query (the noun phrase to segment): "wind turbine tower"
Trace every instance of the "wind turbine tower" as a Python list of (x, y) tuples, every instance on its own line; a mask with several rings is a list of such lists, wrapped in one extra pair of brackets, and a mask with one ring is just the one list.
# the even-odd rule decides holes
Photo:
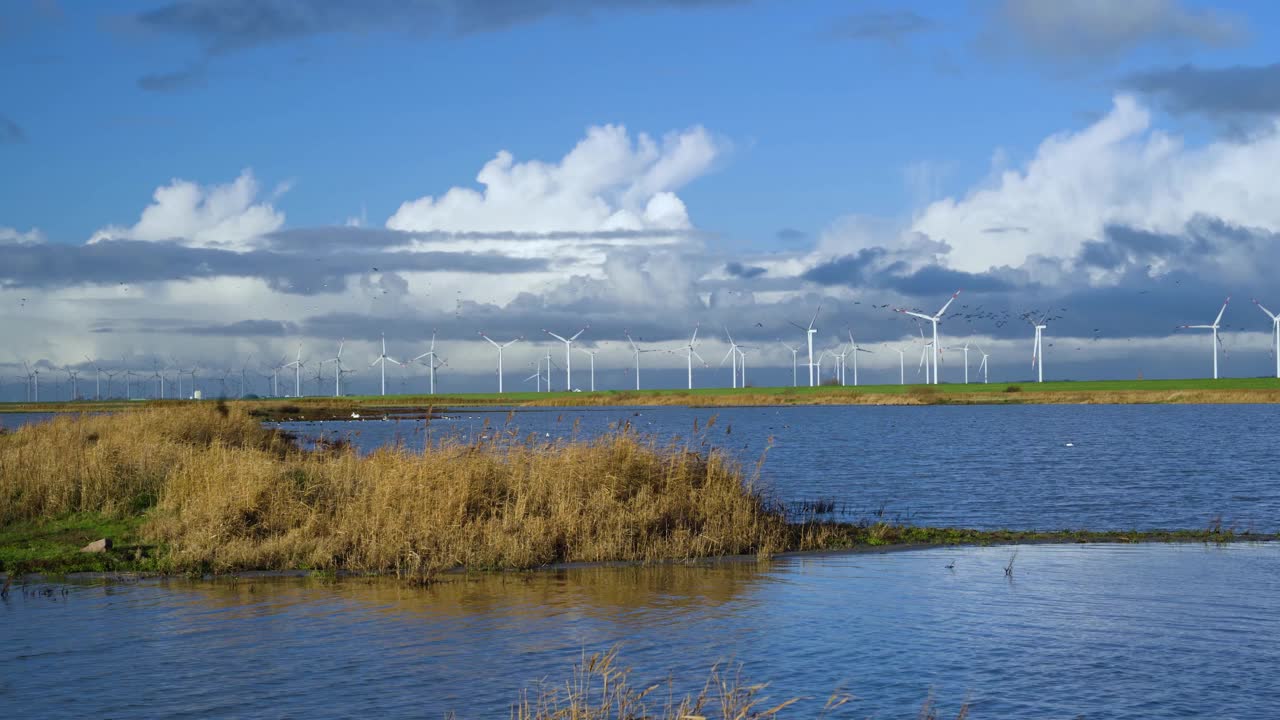
[(928, 315), (900, 308), (895, 309), (899, 312), (931, 322), (933, 339), (932, 344), (933, 384), (939, 384), (938, 369), (938, 323), (951, 303), (957, 298), (962, 290), (957, 290), (935, 315)]
[(498, 394), (503, 393), (503, 351), (511, 345), (523, 339), (522, 336), (502, 344), (496, 342), (490, 338), (482, 331), (477, 333), (497, 349), (497, 364), (498, 386)]
[(381, 341), (381, 354), (368, 366), (371, 368), (375, 365), (380, 365), (381, 377), (381, 395), (385, 397), (385, 366), (388, 361), (399, 365), (403, 364), (386, 355), (386, 349), (385, 334), (383, 334)]
[(819, 305), (808, 326), (802, 326), (794, 322), (790, 322), (794, 326), (805, 331), (808, 351), (809, 385), (812, 388), (815, 384), (815, 372), (813, 350), (813, 338), (817, 331), (814, 326), (818, 315), (820, 313), (821, 305)]
[(1280, 315), (1273, 313), (1263, 306), (1258, 300), (1254, 299), (1254, 303), (1272, 320), (1272, 330), (1274, 345), (1274, 352), (1276, 363), (1276, 377), (1280, 379)]
[(566, 391), (572, 391), (571, 370), (571, 354), (572, 344), (583, 332), (591, 326), (587, 325), (571, 336), (567, 338), (552, 332), (544, 328), (543, 332), (564, 343), (566, 347)]
[(1185, 325), (1179, 326), (1179, 329), (1209, 329), (1212, 331), (1213, 347), (1213, 378), (1217, 380), (1219, 376), (1218, 365), (1218, 359), (1219, 337), (1218, 332), (1220, 328), (1220, 322), (1231, 297), (1228, 296), (1213, 323), (1209, 325)]

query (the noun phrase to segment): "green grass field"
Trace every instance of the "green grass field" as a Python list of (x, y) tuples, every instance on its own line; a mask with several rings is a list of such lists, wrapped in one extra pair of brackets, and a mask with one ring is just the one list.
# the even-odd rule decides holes
[[(1079, 403), (1084, 402), (1115, 403), (1175, 402), (1192, 403), (1280, 402), (1280, 380), (1273, 378), (1227, 378), (1216, 380), (1200, 378), (1192, 379), (1128, 380), (1028, 383), (946, 383), (936, 386), (912, 384), (800, 387), (773, 387), (622, 390), (591, 392), (531, 392), (386, 395), (358, 395), (341, 397), (265, 398), (242, 400), (270, 407), (297, 405), (312, 410), (327, 406), (348, 410), (362, 406), (393, 407), (456, 407), (494, 405), (553, 405), (714, 405), (719, 406), (797, 404), (944, 404), (949, 402), (991, 404)], [(0, 412), (114, 411), (153, 404), (157, 401), (112, 401), (96, 402), (0, 403)]]

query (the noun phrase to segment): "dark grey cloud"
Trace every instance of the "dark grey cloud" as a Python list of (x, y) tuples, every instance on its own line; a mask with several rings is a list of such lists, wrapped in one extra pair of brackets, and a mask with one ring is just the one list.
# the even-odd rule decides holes
[(1135, 74), (1126, 79), (1125, 86), (1151, 96), (1171, 112), (1185, 114), (1201, 114), (1218, 118), (1243, 115), (1272, 115), (1280, 113), (1280, 63), (1262, 66), (1237, 66), (1221, 68), (1202, 68), (1190, 65)]
[(246, 320), (224, 324), (202, 325), (188, 325), (164, 331), (190, 335), (207, 336), (246, 337), (273, 337), (296, 336), (300, 327), (295, 323), (286, 321), (264, 320)]
[(261, 250), (240, 253), (217, 249), (183, 247), (175, 243), (117, 240), (85, 245), (51, 243), (0, 246), (0, 287), (49, 289), (79, 285), (109, 285), (219, 277), (255, 277), (265, 279), (276, 291), (307, 295), (344, 290), (347, 276), (373, 272), (442, 271), (492, 274), (530, 272), (547, 268), (544, 260), (515, 258), (495, 254), (456, 252), (395, 252), (340, 250), (305, 252), (285, 252)]
[(184, 69), (168, 73), (147, 74), (139, 78), (137, 82), (138, 87), (143, 90), (162, 93), (175, 92), (202, 87), (206, 84), (206, 71), (204, 63), (196, 63)]
[(827, 33), (834, 38), (861, 41), (879, 41), (894, 44), (900, 43), (909, 36), (932, 29), (937, 26), (934, 21), (909, 10), (893, 10), (891, 11), (869, 11), (846, 16), (833, 22)]
[(726, 273), (734, 277), (744, 279), (751, 279), (763, 275), (766, 271), (765, 267), (745, 265), (740, 262), (733, 261), (726, 264), (725, 269)]
[(984, 48), (1000, 53), (1014, 52), (1059, 62), (1076, 63), (1094, 63), (1120, 56), (1139, 48), (1156, 46), (1171, 47), (1194, 45), (1220, 47), (1239, 43), (1245, 36), (1243, 25), (1238, 19), (1213, 9), (1195, 8), (1180, 0), (1144, 0), (1140, 2), (1069, 2), (1062, 0), (997, 0), (989, 4), (988, 21), (979, 41)]
[(191, 37), (202, 43), (208, 52), (217, 54), (317, 35), (342, 33), (357, 35), (390, 32), (421, 36), (493, 32), (555, 16), (587, 17), (605, 11), (697, 8), (742, 4), (743, 0), (366, 0), (357, 3), (328, 0), (178, 0), (135, 15), (131, 20), (137, 27), (156, 32)]
[(0, 145), (7, 144), (16, 144), (26, 142), (27, 137), (22, 127), (11, 119), (3, 115), (0, 115)]
[(871, 271), (881, 263), (888, 253), (884, 248), (879, 247), (861, 248), (856, 254), (839, 257), (813, 267), (802, 274), (802, 279), (822, 285), (843, 285), (853, 287), (866, 286), (870, 284)]

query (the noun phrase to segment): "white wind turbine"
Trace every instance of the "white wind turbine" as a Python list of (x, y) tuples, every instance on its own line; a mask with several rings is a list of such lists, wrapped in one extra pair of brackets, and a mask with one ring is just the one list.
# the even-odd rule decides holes
[(964, 384), (969, 384), (969, 374), (968, 353), (970, 345), (969, 341), (966, 341), (965, 345), (961, 348), (963, 352), (964, 364)]
[(391, 362), (397, 365), (403, 366), (403, 364), (387, 355), (386, 350), (385, 334), (383, 334), (381, 340), (381, 354), (368, 366), (371, 368), (375, 365), (380, 365), (381, 377), (381, 395), (385, 397), (385, 367), (387, 362)]
[(732, 387), (736, 389), (738, 386), (738, 347), (726, 326), (724, 329), (729, 342), (729, 349), (724, 358), (723, 357), (720, 364), (721, 368), (725, 359), (732, 359)]
[(40, 372), (39, 367), (31, 368), (24, 360), (24, 367), (26, 367), (29, 381), (31, 381), (33, 390), (32, 399), (33, 402), (39, 402), (39, 395), (38, 397), (39, 385), (38, 380)]
[(900, 354), (900, 384), (905, 385), (905, 350), (900, 348), (893, 348)]
[(429, 371), (429, 394), (435, 395), (435, 377), (437, 354), (435, 350), (437, 331), (433, 330), (430, 346), (428, 351), (414, 358), (411, 362), (417, 362), (426, 358)]
[(88, 363), (93, 366), (95, 373), (95, 400), (101, 400), (101, 380), (102, 370), (100, 366), (86, 355), (85, 358)]
[(1230, 296), (1228, 296), (1214, 321), (1212, 325), (1185, 325), (1179, 326), (1179, 329), (1210, 329), (1212, 332), (1213, 344), (1213, 378), (1218, 380), (1218, 358), (1220, 321), (1230, 300)]
[(1026, 318), (1033, 326), (1035, 330), (1033, 351), (1032, 364), (1037, 370), (1037, 382), (1043, 383), (1043, 354), (1042, 331), (1048, 327), (1044, 323), (1047, 314), (1038, 321), (1034, 320), (1029, 314)]
[(1274, 352), (1276, 363), (1276, 377), (1280, 379), (1280, 315), (1273, 313), (1266, 308), (1256, 299), (1252, 301), (1271, 319), (1273, 327), (1272, 330), (1275, 349)]
[(957, 290), (940, 309), (935, 315), (928, 315), (900, 308), (895, 309), (899, 312), (922, 319), (930, 321), (932, 325), (933, 369), (933, 384), (939, 384), (938, 369), (938, 323), (946, 311), (949, 306), (956, 298), (960, 294), (961, 290)]
[(535, 371), (532, 375), (524, 378), (523, 382), (527, 382), (531, 380), (535, 381), (536, 385), (536, 392), (542, 392), (541, 382), (542, 378), (541, 359), (540, 359), (534, 363)]
[(345, 370), (341, 363), (341, 357), (345, 343), (345, 338), (341, 338), (338, 350), (336, 356), (333, 358), (322, 360), (318, 366), (322, 368), (325, 363), (335, 363), (335, 376), (334, 397), (339, 397), (341, 394), (341, 377)]
[(589, 356), (590, 360), (590, 391), (595, 393), (594, 374), (594, 363), (595, 357), (599, 350), (597, 349), (587, 350), (579, 347), (579, 351)]
[(801, 347), (788, 345), (780, 340), (777, 341), (787, 349), (791, 351), (793, 358), (793, 387), (798, 386), (798, 377), (797, 373), (798, 359), (798, 353)]
[(295, 360), (283, 366), (284, 368), (293, 367), (295, 370), (295, 398), (301, 397), (301, 385), (300, 380), (301, 368), (304, 364), (301, 358), (302, 343), (299, 343)]
[(813, 338), (817, 331), (814, 326), (821, 307), (820, 303), (807, 327), (794, 322), (789, 323), (802, 330), (805, 331), (808, 351), (809, 385), (812, 388), (815, 384), (815, 374), (813, 350)]
[[(863, 348), (857, 344), (852, 335), (851, 330), (847, 330), (850, 343), (850, 349), (853, 359), (853, 385), (858, 387), (858, 362), (857, 353), (861, 352), (866, 353), (872, 353), (872, 351)], [(843, 385), (843, 377), (842, 382)]]
[(747, 387), (746, 380), (746, 350), (753, 349), (749, 347), (740, 345), (736, 347), (739, 360), (740, 369), (739, 374), (740, 385), (743, 389)]
[(635, 368), (635, 384), (636, 390), (640, 390), (640, 354), (646, 352), (656, 352), (652, 349), (641, 350), (637, 345), (627, 330), (624, 330), (624, 334), (632, 348)]
[(566, 348), (566, 364), (565, 368), (566, 374), (566, 382), (565, 391), (572, 391), (571, 370), (571, 355), (572, 343), (590, 326), (586, 325), (576, 333), (567, 338), (552, 332), (544, 328), (543, 332), (550, 336), (559, 340), (565, 344)]
[(71, 385), (71, 400), (78, 400), (78, 375), (80, 371), (69, 367), (65, 369), (68, 374)]
[(981, 360), (979, 369), (982, 373), (983, 377), (983, 383), (988, 384), (988, 354), (984, 352), (981, 348), (975, 346), (981, 356)]
[(498, 392), (503, 394), (503, 352), (506, 348), (523, 339), (523, 337), (519, 337), (505, 343), (500, 344), (491, 339), (482, 331), (477, 333), (497, 349), (497, 364), (498, 386)]
[(694, 331), (688, 344), (683, 346), (677, 347), (676, 350), (682, 349), (686, 351), (687, 361), (687, 367), (688, 389), (693, 390), (693, 358), (696, 357), (705, 367), (707, 362), (696, 352), (695, 345), (699, 326), (695, 325)]

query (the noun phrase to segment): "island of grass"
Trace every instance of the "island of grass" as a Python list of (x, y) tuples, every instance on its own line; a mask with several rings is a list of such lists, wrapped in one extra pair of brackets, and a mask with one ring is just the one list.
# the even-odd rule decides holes
[[(735, 556), (769, 557), (780, 553), (949, 544), (1271, 540), (1271, 536), (1237, 535), (1217, 528), (1171, 532), (1022, 532), (910, 527), (881, 523), (851, 524), (792, 517), (765, 496), (738, 464), (718, 452), (695, 452), (685, 446), (661, 446), (624, 428), (594, 439), (550, 442), (498, 426), (476, 442), (446, 441), (425, 450), (391, 446), (365, 455), (341, 444), (306, 450), (284, 433), (264, 427), (247, 404), (176, 403), (115, 414), (69, 414), (0, 434), (0, 569), (10, 574), (135, 571), (170, 573), (230, 573), (252, 570), (390, 574), (424, 581), (444, 572), (536, 568), (570, 563), (649, 562)], [(105, 537), (113, 542), (105, 553), (80, 552), (82, 546)]]

